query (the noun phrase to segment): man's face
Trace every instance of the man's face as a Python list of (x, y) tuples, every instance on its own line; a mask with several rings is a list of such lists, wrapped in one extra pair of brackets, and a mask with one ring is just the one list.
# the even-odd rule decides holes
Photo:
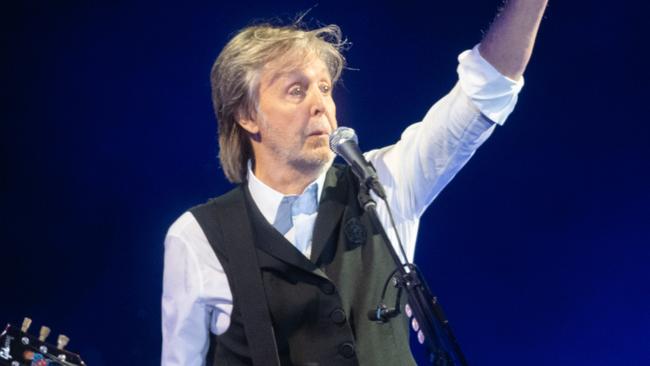
[(262, 71), (260, 77), (258, 110), (253, 120), (240, 122), (244, 128), (253, 134), (255, 158), (257, 162), (280, 164), (293, 168), (299, 171), (310, 172), (321, 169), (333, 159), (333, 155), (328, 146), (329, 135), (337, 127), (335, 103), (332, 98), (332, 84), (329, 72), (324, 62), (317, 57), (311, 56), (298, 66), (286, 68), (287, 60), (280, 59), (267, 64)]

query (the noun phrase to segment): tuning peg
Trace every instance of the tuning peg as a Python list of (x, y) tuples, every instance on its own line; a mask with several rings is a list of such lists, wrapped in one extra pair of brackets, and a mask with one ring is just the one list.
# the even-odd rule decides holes
[(59, 350), (63, 350), (67, 345), (69, 342), (69, 337), (68, 337), (65, 335), (62, 334), (58, 336), (57, 341), (57, 347)]
[(39, 337), (39, 341), (44, 342), (47, 337), (49, 336), (50, 332), (51, 331), (49, 327), (45, 326), (43, 326), (40, 328)]
[(22, 326), (21, 327), (21, 331), (24, 333), (26, 333), (31, 325), (32, 321), (30, 318), (26, 317), (23, 320)]

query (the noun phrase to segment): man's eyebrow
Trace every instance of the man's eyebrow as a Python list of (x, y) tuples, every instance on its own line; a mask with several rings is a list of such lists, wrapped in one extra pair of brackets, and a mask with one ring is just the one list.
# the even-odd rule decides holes
[[(298, 68), (291, 68), (287, 67), (287, 68), (279, 70), (273, 74), (269, 80), (269, 86), (274, 84), (277, 80), (283, 77), (296, 77), (301, 78), (305, 77), (304, 73)], [(332, 83), (329, 74), (326, 80), (328, 83)]]
[(273, 85), (277, 80), (283, 77), (291, 77), (298, 73), (300, 73), (296, 70), (289, 70), (287, 71), (279, 71), (273, 74), (270, 80), (269, 81), (269, 85)]

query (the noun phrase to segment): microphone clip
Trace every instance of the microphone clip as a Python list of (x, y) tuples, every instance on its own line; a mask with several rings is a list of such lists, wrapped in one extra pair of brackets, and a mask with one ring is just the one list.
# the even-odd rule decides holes
[(387, 323), (391, 319), (395, 317), (400, 314), (399, 309), (392, 308), (388, 308), (385, 304), (380, 304), (373, 310), (368, 311), (368, 319), (372, 321), (383, 323)]

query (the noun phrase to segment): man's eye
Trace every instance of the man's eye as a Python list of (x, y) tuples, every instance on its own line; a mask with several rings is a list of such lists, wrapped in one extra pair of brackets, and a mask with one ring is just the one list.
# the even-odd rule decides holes
[(326, 84), (322, 84), (320, 87), (321, 92), (325, 94), (329, 94), (331, 90), (331, 86)]
[(290, 88), (289, 93), (290, 95), (295, 96), (300, 96), (304, 95), (304, 91), (302, 87), (297, 86), (295, 87)]

